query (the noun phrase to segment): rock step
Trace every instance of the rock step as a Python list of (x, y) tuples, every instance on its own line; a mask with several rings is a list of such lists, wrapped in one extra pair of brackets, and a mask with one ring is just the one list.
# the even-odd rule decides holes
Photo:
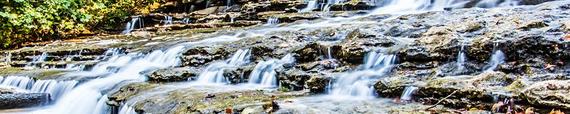
[(13, 94), (0, 94), (0, 109), (6, 109), (19, 108), (23, 108), (37, 106), (44, 104), (47, 104), (49, 101), (49, 94), (45, 93), (17, 93)]

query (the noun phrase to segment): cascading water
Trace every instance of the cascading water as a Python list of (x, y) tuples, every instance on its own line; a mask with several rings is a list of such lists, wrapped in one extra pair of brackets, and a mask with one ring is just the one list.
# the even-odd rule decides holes
[(17, 87), (17, 88), (29, 90), (34, 84), (34, 80), (33, 79), (29, 77), (17, 76), (8, 76), (3, 78), (2, 83), (0, 83), (1, 86), (13, 87)]
[(491, 58), (487, 65), (484, 67), (485, 69), (484, 71), (486, 72), (495, 70), (499, 64), (501, 64), (505, 62), (505, 54), (500, 50), (495, 50), (491, 57)]
[(125, 103), (125, 104), (122, 105), (120, 109), (118, 114), (138, 114), (133, 107)]
[(77, 81), (68, 81), (46, 80), (41, 80), (33, 81), (35, 80), (29, 77), (19, 76), (9, 76), (7, 77), (3, 77), (1, 81), (0, 86), (7, 87), (16, 87), (20, 89), (25, 90), (28, 92), (35, 93), (46, 93), (50, 94), (50, 100), (55, 100), (60, 97), (67, 92), (74, 88), (78, 83)]
[(266, 26), (267, 25), (275, 25), (279, 23), (279, 19), (275, 17), (269, 17), (267, 20)]
[(414, 92), (419, 88), (413, 86), (409, 86), (405, 88), (400, 98), (402, 101), (411, 101), (413, 97)]
[(172, 16), (164, 16), (165, 20), (163, 20), (164, 25), (169, 25), (173, 24), (173, 21)]
[(294, 63), (295, 60), (291, 54), (288, 54), (279, 60), (274, 59), (266, 61), (262, 61), (257, 64), (254, 69), (251, 73), (249, 79), (249, 84), (260, 84), (261, 86), (270, 87), (277, 87), (278, 85), (278, 81), (276, 75), (275, 69), (281, 67), (285, 64), (289, 64)]
[(73, 80), (71, 81), (65, 81), (47, 80), (39, 80), (35, 82), (30, 92), (35, 93), (49, 93), (50, 95), (50, 100), (54, 101), (55, 100), (71, 90), (78, 84), (78, 81)]
[(312, 0), (308, 2), (307, 7), (306, 7), (299, 11), (300, 12), (310, 12), (315, 9), (317, 9), (318, 5), (318, 2), (316, 0)]
[(333, 59), (331, 52), (331, 48), (329, 45), (327, 48), (327, 59)]
[(329, 95), (340, 98), (340, 97), (363, 98), (372, 98), (374, 97), (372, 84), (375, 80), (389, 72), (394, 64), (396, 59), (396, 55), (386, 55), (373, 51), (369, 52), (364, 62), (365, 64), (361, 66), (361, 70), (343, 74), (339, 76), (339, 78), (333, 83), (331, 92)]
[(31, 62), (27, 63), (25, 67), (23, 68), (26, 69), (31, 69), (36, 68), (37, 65), (40, 65), (41, 68), (41, 63), (44, 62), (48, 55), (47, 52), (43, 52), (41, 55), (37, 56), (35, 56), (33, 57)]
[(190, 23), (190, 19), (189, 18), (185, 18), (181, 21), (185, 24), (189, 24)]
[(465, 52), (464, 51), (464, 46), (461, 46), (461, 50), (458, 53), (456, 62), (457, 70), (458, 71), (463, 71), (465, 68), (464, 63), (465, 65), (466, 60), (467, 61)]
[(509, 6), (514, 6), (519, 5), (517, 4), (521, 1), (519, 0), (483, 0), (479, 2), (474, 6), (478, 7), (485, 8), (500, 7)]
[[(143, 75), (144, 72), (155, 69), (171, 67), (179, 65), (180, 61), (178, 57), (184, 49), (184, 46), (175, 46), (165, 51), (159, 50), (154, 51), (146, 55), (140, 54), (117, 55), (116, 57), (112, 57), (106, 62), (100, 63), (94, 67), (106, 67), (104, 68), (94, 68), (91, 72), (95, 73), (102, 72), (95, 69), (109, 69), (116, 68), (119, 70), (106, 70), (112, 74), (110, 74), (104, 77), (95, 79), (80, 85), (68, 93), (64, 95), (61, 99), (56, 102), (55, 106), (44, 110), (38, 110), (38, 113), (53, 113), (76, 114), (84, 114), (96, 112), (106, 112), (99, 109), (109, 109), (101, 100), (106, 100), (102, 92), (112, 89), (117, 84), (122, 82), (131, 80), (135, 81), (137, 80), (141, 81), (145, 79)], [(100, 64), (114, 64), (112, 65), (98, 65)], [(98, 106), (100, 105), (104, 105), (106, 106)]]
[(250, 56), (250, 52), (249, 48), (244, 50), (240, 49), (229, 59), (223, 62), (214, 63), (207, 66), (205, 70), (199, 75), (197, 82), (203, 84), (224, 84), (228, 83), (228, 81), (223, 75), (224, 71), (228, 68), (230, 68), (242, 65), (249, 63)]
[(135, 28), (138, 21), (139, 26), (137, 27), (141, 28), (144, 27), (144, 24), (142, 20), (138, 17), (132, 17), (131, 21), (126, 24), (125, 29), (126, 30), (122, 31), (122, 34), (126, 34), (131, 32), (133, 30), (137, 28)]

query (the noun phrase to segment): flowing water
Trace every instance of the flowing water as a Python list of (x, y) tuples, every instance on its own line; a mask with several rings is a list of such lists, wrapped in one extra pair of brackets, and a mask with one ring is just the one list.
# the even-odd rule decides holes
[(493, 54), (492, 54), (490, 59), (487, 64), (483, 67), (485, 72), (494, 71), (498, 66), (499, 65), (505, 62), (505, 58), (506, 58), (504, 53), (499, 49), (497, 49), (498, 47), (498, 43), (495, 43), (494, 45)]
[(308, 2), (307, 7), (306, 7), (299, 11), (300, 12), (311, 12), (313, 10), (318, 8), (318, 2), (316, 0), (312, 0)]
[(50, 100), (53, 101), (57, 100), (59, 98), (64, 94), (68, 92), (74, 88), (78, 83), (79, 82), (74, 80), (68, 81), (46, 80), (35, 80), (29, 77), (19, 76), (9, 76), (0, 79), (0, 86), (5, 87), (14, 87), (19, 88), (20, 92), (31, 93), (48, 93), (50, 96)]
[(164, 16), (164, 20), (161, 21), (165, 24), (163, 25), (169, 25), (173, 24), (173, 20), (172, 16)]
[(343, 98), (375, 98), (373, 86), (373, 82), (377, 81), (377, 79), (385, 75), (390, 71), (396, 60), (396, 55), (387, 55), (377, 52), (373, 51), (369, 52), (364, 61), (365, 64), (361, 66), (360, 70), (342, 74), (339, 77), (332, 85), (329, 95), (334, 97)]
[(413, 86), (409, 86), (405, 88), (400, 98), (402, 101), (411, 101), (413, 97), (414, 92), (419, 88)]
[(256, 65), (254, 69), (251, 73), (249, 77), (249, 84), (258, 84), (262, 86), (269, 87), (276, 87), (278, 86), (278, 82), (275, 69), (281, 67), (285, 64), (291, 64), (295, 62), (295, 60), (291, 54), (288, 54), (279, 60), (273, 59), (265, 61), (261, 61)]
[(131, 32), (132, 30), (137, 29), (134, 27), (138, 27), (136, 26), (138, 22), (138, 26), (139, 25), (138, 28), (140, 28), (144, 27), (144, 22), (138, 17), (134, 17), (131, 19), (132, 20), (128, 22), (125, 27), (125, 30), (122, 31), (122, 34), (126, 34)]
[(467, 61), (466, 55), (464, 51), (465, 45), (464, 47), (462, 44), (461, 49), (458, 53), (456, 62), (457, 70), (457, 71), (461, 72), (461, 71), (465, 70), (465, 66), (464, 66), (466, 61)]
[(275, 17), (269, 17), (267, 20), (266, 26), (267, 25), (275, 25), (279, 23), (279, 19)]
[[(130, 81), (145, 81), (145, 73), (152, 70), (177, 66), (180, 64), (179, 55), (186, 49), (186, 45), (201, 44), (206, 44), (212, 42), (236, 41), (244, 37), (248, 37), (263, 36), (267, 33), (274, 31), (287, 31), (328, 26), (339, 26), (345, 23), (360, 23), (352, 21), (357, 18), (355, 17), (339, 19), (326, 19), (321, 23), (304, 23), (287, 27), (271, 28), (258, 30), (252, 29), (238, 32), (234, 35), (230, 35), (216, 36), (212, 38), (195, 42), (185, 43), (171, 47), (165, 50), (155, 50), (147, 54), (139, 53), (119, 54), (118, 51), (109, 51), (109, 56), (104, 56), (100, 58), (104, 62), (97, 63), (90, 71), (78, 71), (70, 74), (85, 76), (97, 76), (97, 78), (78, 84), (77, 82), (43, 81), (34, 89), (38, 91), (50, 91), (47, 93), (60, 95), (55, 105), (36, 111), (33, 113), (83, 114), (94, 113), (99, 114), (104, 113), (108, 113), (109, 108), (105, 102), (107, 101), (107, 92), (120, 83)], [(375, 98), (374, 94), (372, 84), (390, 71), (396, 60), (396, 56), (383, 54), (378, 52), (373, 51), (368, 53), (364, 63), (358, 70), (338, 75), (336, 80), (332, 83), (327, 96), (343, 98)], [(388, 0), (382, 2), (383, 5), (365, 16), (380, 14), (401, 14), (414, 13), (428, 11), (439, 11), (449, 7), (461, 7), (466, 3), (461, 1), (445, 0)], [(247, 64), (251, 56), (249, 50), (239, 50), (230, 58), (224, 62), (214, 63), (208, 66), (205, 71), (201, 73), (197, 82), (204, 83), (227, 83), (227, 81), (221, 74), (225, 68)], [(282, 66), (281, 64), (294, 61), (286, 56), (280, 60), (273, 60), (261, 61), (256, 65), (255, 76), (253, 72), (249, 83), (252, 83), (270, 86), (276, 86), (276, 79), (274, 71), (276, 67)], [(29, 78), (18, 78), (4, 77), (1, 84), (31, 90), (35, 85), (35, 81)], [(499, 64), (503, 63), (505, 58), (501, 50), (495, 50), (493, 55), (486, 70), (494, 70)], [(138, 23), (139, 28), (144, 26), (141, 19), (135, 17), (127, 24), (123, 33), (129, 33), (135, 28)], [(121, 108), (121, 113), (131, 113), (135, 110), (128, 104), (124, 104)], [(279, 24), (278, 18), (272, 17), (267, 20), (268, 25)], [(29, 64), (39, 63), (45, 59), (46, 54), (41, 55)], [(327, 12), (331, 4), (341, 3), (345, 1), (333, 1), (326, 2), (326, 10), (322, 10)], [(165, 24), (172, 24), (172, 17), (167, 16), (165, 19)], [(492, 6), (494, 7), (504, 4), (513, 4), (508, 2), (513, 0), (506, 0), (507, 2)], [(333, 58), (330, 54), (330, 49), (327, 49), (327, 58)], [(463, 55), (459, 53), (458, 63), (467, 61), (459, 59)], [(328, 102), (321, 99), (313, 99), (317, 102)], [(210, 5), (210, 0), (207, 0), (207, 6)], [(66, 92), (61, 93), (61, 91), (70, 91)], [(348, 103), (350, 106), (354, 103)]]
[(216, 63), (213, 63), (207, 66), (205, 70), (201, 73), (200, 74), (197, 81), (198, 83), (207, 84), (227, 84), (228, 80), (224, 76), (224, 71), (230, 69), (228, 68), (233, 68), (249, 63), (251, 54), (249, 49), (248, 49), (243, 50), (241, 49), (234, 53), (232, 57), (225, 61)]
[(28, 62), (24, 68), (25, 69), (33, 69), (39, 66), (41, 69), (42, 65), (42, 62), (46, 62), (45, 61), (48, 55), (47, 52), (43, 52), (41, 55), (35, 56), (33, 57), (31, 62)]

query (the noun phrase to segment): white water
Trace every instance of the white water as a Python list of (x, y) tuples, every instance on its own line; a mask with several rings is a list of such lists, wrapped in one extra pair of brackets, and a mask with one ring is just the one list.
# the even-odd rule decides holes
[(465, 67), (464, 65), (467, 60), (466, 55), (464, 51), (464, 46), (462, 46), (460, 51), (458, 53), (456, 63), (457, 67), (457, 71), (462, 71), (466, 68)]
[(513, 6), (517, 6), (520, 1), (521, 0), (504, 0), (502, 3), (501, 0), (483, 0), (479, 2), (476, 5), (476, 7), (489, 8), (496, 7)]
[(19, 76), (7, 76), (9, 77), (4, 77), (0, 78), (0, 86), (5, 87), (15, 87), (30, 93), (46, 93), (50, 94), (50, 100), (55, 100), (61, 97), (61, 96), (69, 91), (75, 87), (78, 83), (77, 81), (68, 81), (46, 80), (41, 80), (33, 81), (35, 80), (29, 77)]
[(370, 98), (374, 98), (374, 90), (372, 85), (374, 81), (383, 76), (390, 71), (396, 60), (396, 55), (386, 55), (373, 51), (368, 53), (363, 66), (361, 66), (361, 70), (348, 73), (341, 74), (337, 80), (332, 84), (332, 91), (328, 94), (334, 97), (341, 98), (345, 97), (352, 98), (363, 98), (365, 99)]
[(331, 52), (331, 48), (329, 45), (327, 48), (327, 59), (333, 59)]
[(267, 25), (275, 25), (279, 23), (279, 19), (275, 17), (269, 17), (267, 20), (266, 26)]
[(164, 16), (165, 20), (163, 20), (164, 25), (169, 25), (173, 24), (173, 20), (171, 16)]
[(99, 105), (107, 105), (99, 102), (106, 99), (101, 98), (105, 94), (101, 92), (112, 89), (115, 85), (124, 81), (133, 80), (137, 80), (141, 81), (145, 79), (143, 72), (155, 69), (171, 67), (179, 65), (180, 61), (178, 57), (183, 50), (185, 46), (175, 46), (165, 51), (157, 50), (145, 55), (139, 54), (118, 55), (110, 58), (108, 62), (102, 62), (94, 67), (106, 67), (104, 68), (95, 68), (90, 72), (97, 73), (102, 71), (96, 69), (107, 69), (113, 67), (117, 67), (119, 71), (112, 70), (108, 70), (105, 72), (112, 72), (107, 76), (95, 79), (80, 85), (61, 98), (51, 109), (39, 110), (34, 113), (51, 113), (74, 114), (86, 114), (96, 112), (104, 112), (102, 111), (95, 110), (96, 107), (104, 107)]
[(118, 114), (138, 114), (133, 107), (128, 104), (127, 105), (126, 103), (122, 105), (120, 109)]
[(405, 88), (400, 98), (402, 101), (411, 101), (413, 97), (414, 92), (419, 88), (413, 86), (409, 86)]
[(205, 70), (201, 73), (200, 74), (198, 78), (197, 83), (206, 84), (227, 84), (228, 80), (223, 76), (224, 70), (227, 70), (228, 68), (232, 68), (246, 64), (250, 62), (250, 52), (249, 48), (244, 50), (241, 49), (236, 52), (235, 52), (233, 56), (227, 60), (223, 62), (221, 62), (213, 63), (207, 66)]
[(288, 54), (279, 60), (273, 59), (265, 61), (261, 61), (256, 65), (254, 69), (251, 73), (249, 79), (249, 84), (258, 84), (265, 87), (277, 87), (278, 85), (278, 80), (276, 74), (275, 69), (281, 67), (285, 64), (290, 64), (295, 62), (295, 61), (294, 57), (290, 54)]
[(317, 3), (319, 3), (315, 0), (312, 0), (308, 2), (307, 7), (306, 7), (299, 11), (300, 12), (310, 12), (315, 9), (317, 9), (318, 5)]
[(125, 27), (125, 30), (121, 32), (123, 33), (121, 34), (126, 34), (131, 32), (133, 30), (137, 28), (135, 28), (138, 21), (139, 26), (137, 27), (141, 28), (144, 27), (144, 24), (142, 20), (138, 17), (133, 17), (130, 22), (127, 23)]
[(16, 87), (22, 89), (29, 90), (34, 85), (34, 81), (33, 79), (29, 77), (17, 76), (10, 76), (6, 77), (2, 77), (4, 78), (2, 79), (0, 85), (6, 87)]
[(188, 24), (190, 23), (190, 19), (188, 18), (184, 18), (182, 21), (183, 23)]
[(41, 63), (44, 62), (48, 55), (47, 52), (42, 52), (42, 54), (38, 56), (35, 56), (33, 57), (31, 62), (27, 63), (25, 67), (23, 68), (26, 69), (33, 69), (37, 67), (38, 64), (41, 68)]
[(496, 50), (491, 57), (491, 58), (487, 65), (483, 68), (485, 68), (484, 72), (493, 71), (497, 68), (497, 66), (505, 62), (505, 54), (500, 50)]

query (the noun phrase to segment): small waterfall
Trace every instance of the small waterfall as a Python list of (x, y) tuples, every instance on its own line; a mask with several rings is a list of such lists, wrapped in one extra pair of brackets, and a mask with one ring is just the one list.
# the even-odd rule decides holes
[(318, 5), (318, 2), (316, 0), (312, 0), (308, 2), (307, 7), (306, 7), (299, 11), (302, 12), (310, 12), (315, 9), (317, 9)]
[(14, 87), (16, 87), (22, 89), (29, 90), (33, 86), (35, 81), (31, 78), (30, 77), (16, 76), (8, 76), (3, 78), (2, 83), (0, 83), (1, 86)]
[(267, 20), (266, 26), (267, 25), (275, 25), (279, 23), (279, 19), (276, 17), (269, 17)]
[(5, 56), (4, 60), (3, 61), (7, 64), (5, 65), (9, 65), (10, 62), (11, 64), (11, 59), (12, 55), (9, 51)]
[(132, 17), (131, 21), (126, 24), (125, 29), (126, 30), (122, 31), (122, 34), (126, 34), (131, 32), (133, 30), (137, 28), (135, 28), (138, 21), (139, 26), (137, 27), (141, 28), (144, 27), (144, 24), (142, 20), (138, 17)]
[(329, 45), (327, 48), (327, 59), (333, 59), (331, 52), (331, 48)]
[(109, 104), (108, 106), (106, 102), (109, 101), (108, 97), (107, 95), (103, 95), (97, 103), (94, 111), (93, 114), (107, 114), (110, 110)]
[(24, 68), (25, 69), (31, 69), (36, 68), (37, 65), (40, 65), (41, 68), (41, 64), (43, 61), (44, 63), (48, 55), (47, 52), (42, 52), (42, 54), (38, 56), (35, 56), (33, 57), (31, 62), (28, 62)]
[(85, 74), (101, 74), (101, 72), (106, 72), (109, 74), (104, 77), (91, 80), (76, 87), (58, 100), (55, 105), (47, 109), (40, 110), (36, 113), (54, 113), (77, 114), (84, 114), (96, 112), (106, 112), (100, 110), (107, 109), (99, 105), (107, 105), (104, 103), (100, 103), (107, 99), (102, 97), (106, 96), (102, 92), (112, 89), (115, 85), (125, 81), (140, 81), (145, 80), (144, 72), (151, 70), (176, 66), (180, 64), (180, 60), (179, 56), (184, 49), (184, 46), (175, 46), (164, 51), (162, 50), (156, 50), (146, 55), (138, 53), (134, 53), (125, 55), (116, 55), (108, 59), (108, 61), (99, 63), (90, 71)]
[(505, 54), (500, 50), (495, 50), (492, 56), (491, 57), (491, 58), (487, 65), (484, 67), (485, 69), (484, 71), (486, 72), (495, 70), (499, 64), (501, 64), (505, 62)]
[(337, 97), (347, 96), (351, 98), (357, 97), (358, 98), (374, 98), (374, 89), (372, 84), (375, 80), (389, 72), (394, 64), (396, 59), (396, 55), (385, 55), (374, 51), (369, 53), (365, 59), (365, 65), (361, 66), (361, 70), (343, 74), (338, 77), (334, 83), (330, 95)]
[(223, 62), (213, 63), (207, 66), (205, 70), (201, 73), (200, 74), (197, 81), (198, 83), (209, 84), (224, 84), (228, 83), (228, 81), (223, 75), (224, 71), (228, 68), (239, 66), (244, 64), (249, 63), (250, 56), (250, 50), (248, 49), (244, 49), (246, 50), (239, 49), (233, 56), (227, 60)]
[(184, 18), (182, 21), (183, 23), (188, 24), (190, 23), (190, 19), (188, 18)]
[(512, 6), (517, 6), (520, 1), (521, 0), (483, 0), (479, 2), (475, 5), (476, 7), (487, 8), (497, 7)]
[(294, 58), (291, 54), (288, 54), (278, 61), (274, 59), (266, 61), (262, 61), (257, 64), (254, 69), (250, 75), (248, 84), (259, 84), (266, 87), (277, 87), (278, 85), (278, 78), (277, 80), (275, 69), (281, 67), (285, 64), (287, 64), (294, 63), (295, 59)]
[(129, 105), (126, 103), (122, 105), (120, 109), (118, 114), (138, 114), (133, 107)]
[(414, 92), (419, 88), (413, 86), (409, 86), (405, 88), (400, 98), (402, 101), (411, 101), (413, 97)]
[(465, 52), (464, 51), (464, 46), (461, 46), (461, 50), (458, 53), (456, 62), (457, 70), (458, 71), (463, 71), (465, 68), (464, 63), (465, 65), (466, 60), (467, 61)]
[(173, 24), (173, 20), (171, 16), (164, 16), (165, 20), (163, 20), (164, 25), (169, 25)]
[(78, 84), (78, 81), (72, 80), (74, 81), (65, 81), (47, 80), (40, 80), (36, 81), (31, 89), (31, 92), (34, 93), (49, 93), (50, 95), (50, 100), (55, 100), (71, 90)]
[(27, 90), (28, 92), (35, 93), (46, 93), (50, 94), (50, 100), (55, 100), (75, 87), (78, 83), (77, 81), (67, 81), (45, 80), (40, 80), (34, 81), (34, 79), (30, 77), (20, 76), (9, 76), (7, 77), (3, 77), (1, 81), (0, 85), (6, 87), (16, 87), (23, 90)]
[(235, 21), (235, 17), (230, 17), (230, 23), (234, 23)]

